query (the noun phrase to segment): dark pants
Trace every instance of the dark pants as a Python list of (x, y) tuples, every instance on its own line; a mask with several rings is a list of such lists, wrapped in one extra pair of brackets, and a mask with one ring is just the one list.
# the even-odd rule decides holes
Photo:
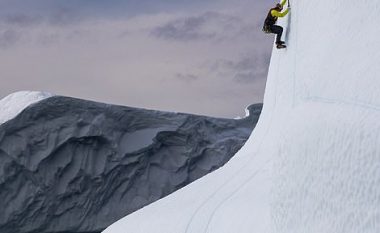
[(272, 33), (277, 34), (276, 43), (276, 44), (281, 41), (282, 34), (283, 32), (283, 28), (280, 26), (276, 25), (272, 25), (270, 28)]

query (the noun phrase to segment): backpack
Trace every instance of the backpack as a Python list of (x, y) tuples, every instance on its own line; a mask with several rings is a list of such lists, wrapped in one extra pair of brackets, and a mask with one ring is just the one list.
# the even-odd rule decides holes
[(271, 33), (271, 26), (275, 24), (277, 20), (277, 17), (272, 16), (271, 11), (273, 10), (277, 10), (277, 8), (271, 8), (269, 11), (269, 12), (265, 20), (262, 30), (265, 33)]
[(263, 32), (267, 34), (271, 33), (271, 31), (270, 26), (264, 23), (264, 25), (262, 29)]

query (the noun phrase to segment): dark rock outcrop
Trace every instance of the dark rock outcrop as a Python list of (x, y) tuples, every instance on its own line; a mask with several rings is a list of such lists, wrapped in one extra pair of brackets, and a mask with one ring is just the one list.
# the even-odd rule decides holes
[(49, 98), (27, 108), (15, 118), (0, 126), (0, 233), (40, 232), (99, 232), (118, 219), (146, 205), (167, 195), (225, 164), (243, 145), (249, 136), (258, 119), (262, 106), (258, 104), (250, 107), (250, 116), (241, 120), (223, 119), (185, 114), (162, 112), (111, 105), (58, 96)]

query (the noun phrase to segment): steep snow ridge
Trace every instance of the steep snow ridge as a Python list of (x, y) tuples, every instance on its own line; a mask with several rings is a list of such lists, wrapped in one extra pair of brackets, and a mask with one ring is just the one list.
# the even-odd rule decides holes
[(266, 88), (263, 111), (258, 124), (245, 146), (222, 168), (165, 198), (113, 224), (104, 232), (109, 233), (133, 232), (138, 233), (229, 233), (233, 232), (246, 233), (335, 233), (380, 232), (380, 91), (380, 65), (380, 27), (375, 26), (380, 10), (380, 1), (334, 0), (292, 0), (292, 13), (280, 23), (286, 27), (287, 50), (273, 50)]
[(21, 92), (16, 92), (9, 95), (0, 100), (0, 124), (1, 124), (15, 117), (16, 116), (23, 110), (30, 105), (37, 102), (50, 97), (54, 95), (51, 94), (46, 92), (24, 91), (19, 91)]

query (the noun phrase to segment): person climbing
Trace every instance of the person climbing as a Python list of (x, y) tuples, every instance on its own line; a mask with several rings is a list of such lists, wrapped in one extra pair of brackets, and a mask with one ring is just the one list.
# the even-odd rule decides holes
[(288, 0), (282, 0), (282, 2), (277, 4), (276, 3), (276, 7), (270, 9), (264, 24), (263, 31), (266, 33), (272, 33), (277, 35), (276, 42), (276, 46), (278, 49), (282, 48), (286, 48), (285, 42), (281, 40), (283, 29), (281, 26), (276, 25), (277, 20), (279, 17), (283, 17), (287, 15), (288, 14), (290, 10), (290, 6), (288, 4), (288, 8), (283, 12), (282, 11), (287, 1)]

